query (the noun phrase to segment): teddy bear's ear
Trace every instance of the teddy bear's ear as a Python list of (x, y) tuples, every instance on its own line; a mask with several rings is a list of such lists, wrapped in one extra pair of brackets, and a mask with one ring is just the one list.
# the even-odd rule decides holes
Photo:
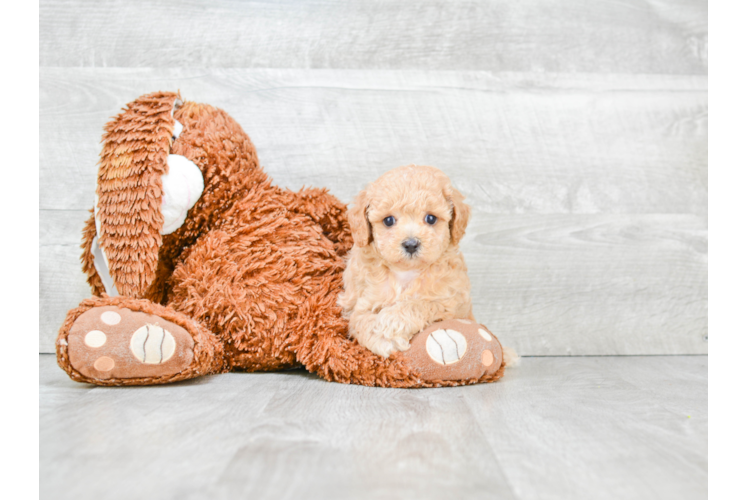
[(354, 243), (360, 247), (368, 245), (372, 240), (372, 235), (371, 226), (368, 220), (366, 212), (368, 208), (369, 201), (366, 188), (357, 195), (348, 211), (348, 219)]
[(102, 251), (96, 268), (110, 295), (117, 294), (130, 297), (142, 297), (155, 277), (162, 240), (161, 230), (165, 222), (160, 208), (162, 201), (162, 175), (168, 172), (168, 158), (175, 126), (173, 115), (175, 107), (182, 104), (178, 93), (157, 92), (143, 96), (127, 105), (122, 112), (105, 126), (97, 180), (95, 215), (96, 239), (93, 243), (92, 252)]

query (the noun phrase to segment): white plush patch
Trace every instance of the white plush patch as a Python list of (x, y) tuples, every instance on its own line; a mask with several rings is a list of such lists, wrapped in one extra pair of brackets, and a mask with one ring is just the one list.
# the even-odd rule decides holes
[(436, 362), (443, 365), (449, 365), (458, 362), (464, 355), (467, 349), (467, 342), (464, 336), (459, 332), (449, 329), (440, 329), (431, 333), (426, 342), (427, 354)]
[(460, 319), (455, 320), (464, 324), (469, 324), (467, 325), (473, 324), (473, 322), (468, 320)]
[(183, 130), (183, 125), (175, 119), (175, 125), (173, 133), (173, 137), (174, 139), (178, 138)]
[(171, 358), (175, 351), (176, 343), (174, 338), (171, 333), (156, 325), (146, 325), (136, 330), (131, 339), (130, 348), (132, 352), (139, 361), (148, 364), (159, 364), (164, 362)]
[(94, 237), (92, 242), (91, 251), (94, 258), (94, 266), (104, 286), (106, 293), (110, 296), (119, 296), (118, 292), (109, 271), (109, 266), (108, 261), (104, 252), (99, 246), (98, 241), (98, 237)]
[(164, 219), (164, 224), (160, 234), (166, 235), (175, 231), (184, 224), (188, 212), (200, 197), (204, 189), (203, 175), (195, 163), (180, 155), (168, 155), (169, 172), (162, 176), (163, 195), (161, 208)]
[[(172, 135), (174, 139), (179, 137), (183, 129), (183, 125), (175, 119), (174, 121), (175, 123), (174, 130)], [(174, 118), (174, 113), (177, 109), (183, 105), (183, 101), (177, 97), (174, 102), (171, 112), (171, 117)]]

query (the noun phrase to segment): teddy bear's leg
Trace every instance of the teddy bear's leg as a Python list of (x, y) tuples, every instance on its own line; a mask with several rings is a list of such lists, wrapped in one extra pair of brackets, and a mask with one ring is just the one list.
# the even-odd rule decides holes
[(411, 348), (404, 352), (395, 351), (386, 358), (373, 353), (348, 336), (348, 326), (334, 300), (338, 283), (331, 280), (328, 291), (323, 290), (309, 298), (310, 306), (294, 325), (300, 332), (295, 347), (298, 359), (311, 371), (330, 381), (372, 386), (414, 388), (452, 386), (492, 382), (502, 378), (504, 371), (504, 362), (500, 342), (482, 326), (467, 320), (452, 320), (433, 324), (416, 335), (411, 341)]
[(342, 275), (338, 273), (331, 274), (317, 282), (317, 289), (309, 295), (305, 305), (294, 320), (289, 325), (289, 329), (296, 332), (291, 341), (298, 360), (310, 371), (329, 381), (348, 384), (387, 387), (418, 387), (423, 385), (419, 375), (400, 351), (386, 358), (377, 355), (362, 346), (348, 335), (348, 321), (342, 317), (342, 312), (336, 301), (342, 287)]
[(143, 299), (104, 296), (91, 298), (82, 302), (79, 307), (70, 311), (58, 335), (57, 344), (58, 363), (73, 380), (101, 385), (150, 385), (179, 381), (207, 374), (223, 372), (227, 370), (222, 344), (215, 336), (193, 320), (171, 309)]
[[(228, 224), (220, 229), (205, 233), (191, 249), (188, 257), (176, 266), (170, 280), (172, 285), (167, 304), (172, 308), (190, 317), (197, 318), (203, 326), (216, 333), (216, 337), (223, 343), (229, 370), (270, 371), (300, 366), (289, 347), (287, 323), (306, 299), (305, 290), (310, 284), (298, 271), (306, 266), (313, 267), (316, 260), (311, 249), (308, 253), (297, 253), (291, 249), (304, 245), (297, 240), (310, 230), (307, 226), (290, 225), (275, 214), (266, 218), (256, 216), (245, 220), (236, 227)], [(325, 240), (328, 254), (334, 255), (331, 242)], [(286, 249), (278, 253), (277, 248)]]

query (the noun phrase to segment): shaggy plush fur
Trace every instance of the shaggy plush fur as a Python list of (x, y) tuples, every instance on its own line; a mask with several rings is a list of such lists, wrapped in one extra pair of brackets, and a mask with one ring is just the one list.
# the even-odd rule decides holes
[(344, 276), (345, 290), (339, 301), (349, 322), (350, 335), (372, 351), (387, 358), (394, 350), (404, 351), (410, 348), (410, 339), (417, 333), (436, 321), (459, 318), (474, 320), (470, 296), (470, 284), (464, 259), (459, 249), (459, 242), (465, 232), (470, 212), (463, 195), (454, 188), (445, 174), (434, 167), (409, 165), (395, 169), (385, 174), (359, 194), (348, 214), (355, 242)]
[[(274, 370), (301, 365), (330, 381), (392, 387), (426, 387), (494, 381), (500, 377), (499, 371), (466, 380), (425, 380), (410, 359), (397, 352), (385, 360), (348, 337), (348, 325), (335, 301), (343, 288), (344, 257), (353, 245), (344, 205), (324, 189), (304, 189), (297, 193), (274, 186), (259, 164), (254, 145), (236, 122), (223, 111), (208, 105), (182, 102), (177, 94), (160, 92), (145, 96), (128, 105), (106, 128), (98, 176), (99, 245), (107, 255), (111, 277), (121, 297), (108, 297), (93, 262), (91, 247), (97, 232), (93, 212), (84, 230), (82, 263), (94, 296), (69, 312), (57, 341), (58, 364), (75, 380), (104, 385), (138, 385), (162, 383), (231, 370)], [(184, 328), (196, 343), (193, 364), (182, 373), (156, 378), (93, 378), (82, 375), (70, 364), (67, 339), (73, 324), (85, 311), (102, 306), (114, 306), (156, 315)], [(205, 190), (180, 228), (164, 237), (159, 233), (163, 225), (161, 175), (168, 171), (167, 155), (180, 154), (195, 163), (203, 174)], [(185, 127), (176, 140), (172, 139), (176, 119)]]

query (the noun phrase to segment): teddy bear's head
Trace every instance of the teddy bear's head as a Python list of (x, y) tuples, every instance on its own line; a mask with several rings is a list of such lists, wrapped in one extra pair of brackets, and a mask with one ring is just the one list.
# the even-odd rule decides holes
[(83, 264), (94, 293), (148, 298), (161, 302), (165, 293), (164, 282), (173, 269), (173, 260), (221, 217), (233, 199), (251, 184), (267, 184), (267, 177), (259, 166), (254, 146), (238, 124), (223, 111), (209, 105), (183, 101), (178, 93), (156, 92), (141, 97), (130, 103), (105, 126), (99, 165), (94, 211), (84, 231)]

